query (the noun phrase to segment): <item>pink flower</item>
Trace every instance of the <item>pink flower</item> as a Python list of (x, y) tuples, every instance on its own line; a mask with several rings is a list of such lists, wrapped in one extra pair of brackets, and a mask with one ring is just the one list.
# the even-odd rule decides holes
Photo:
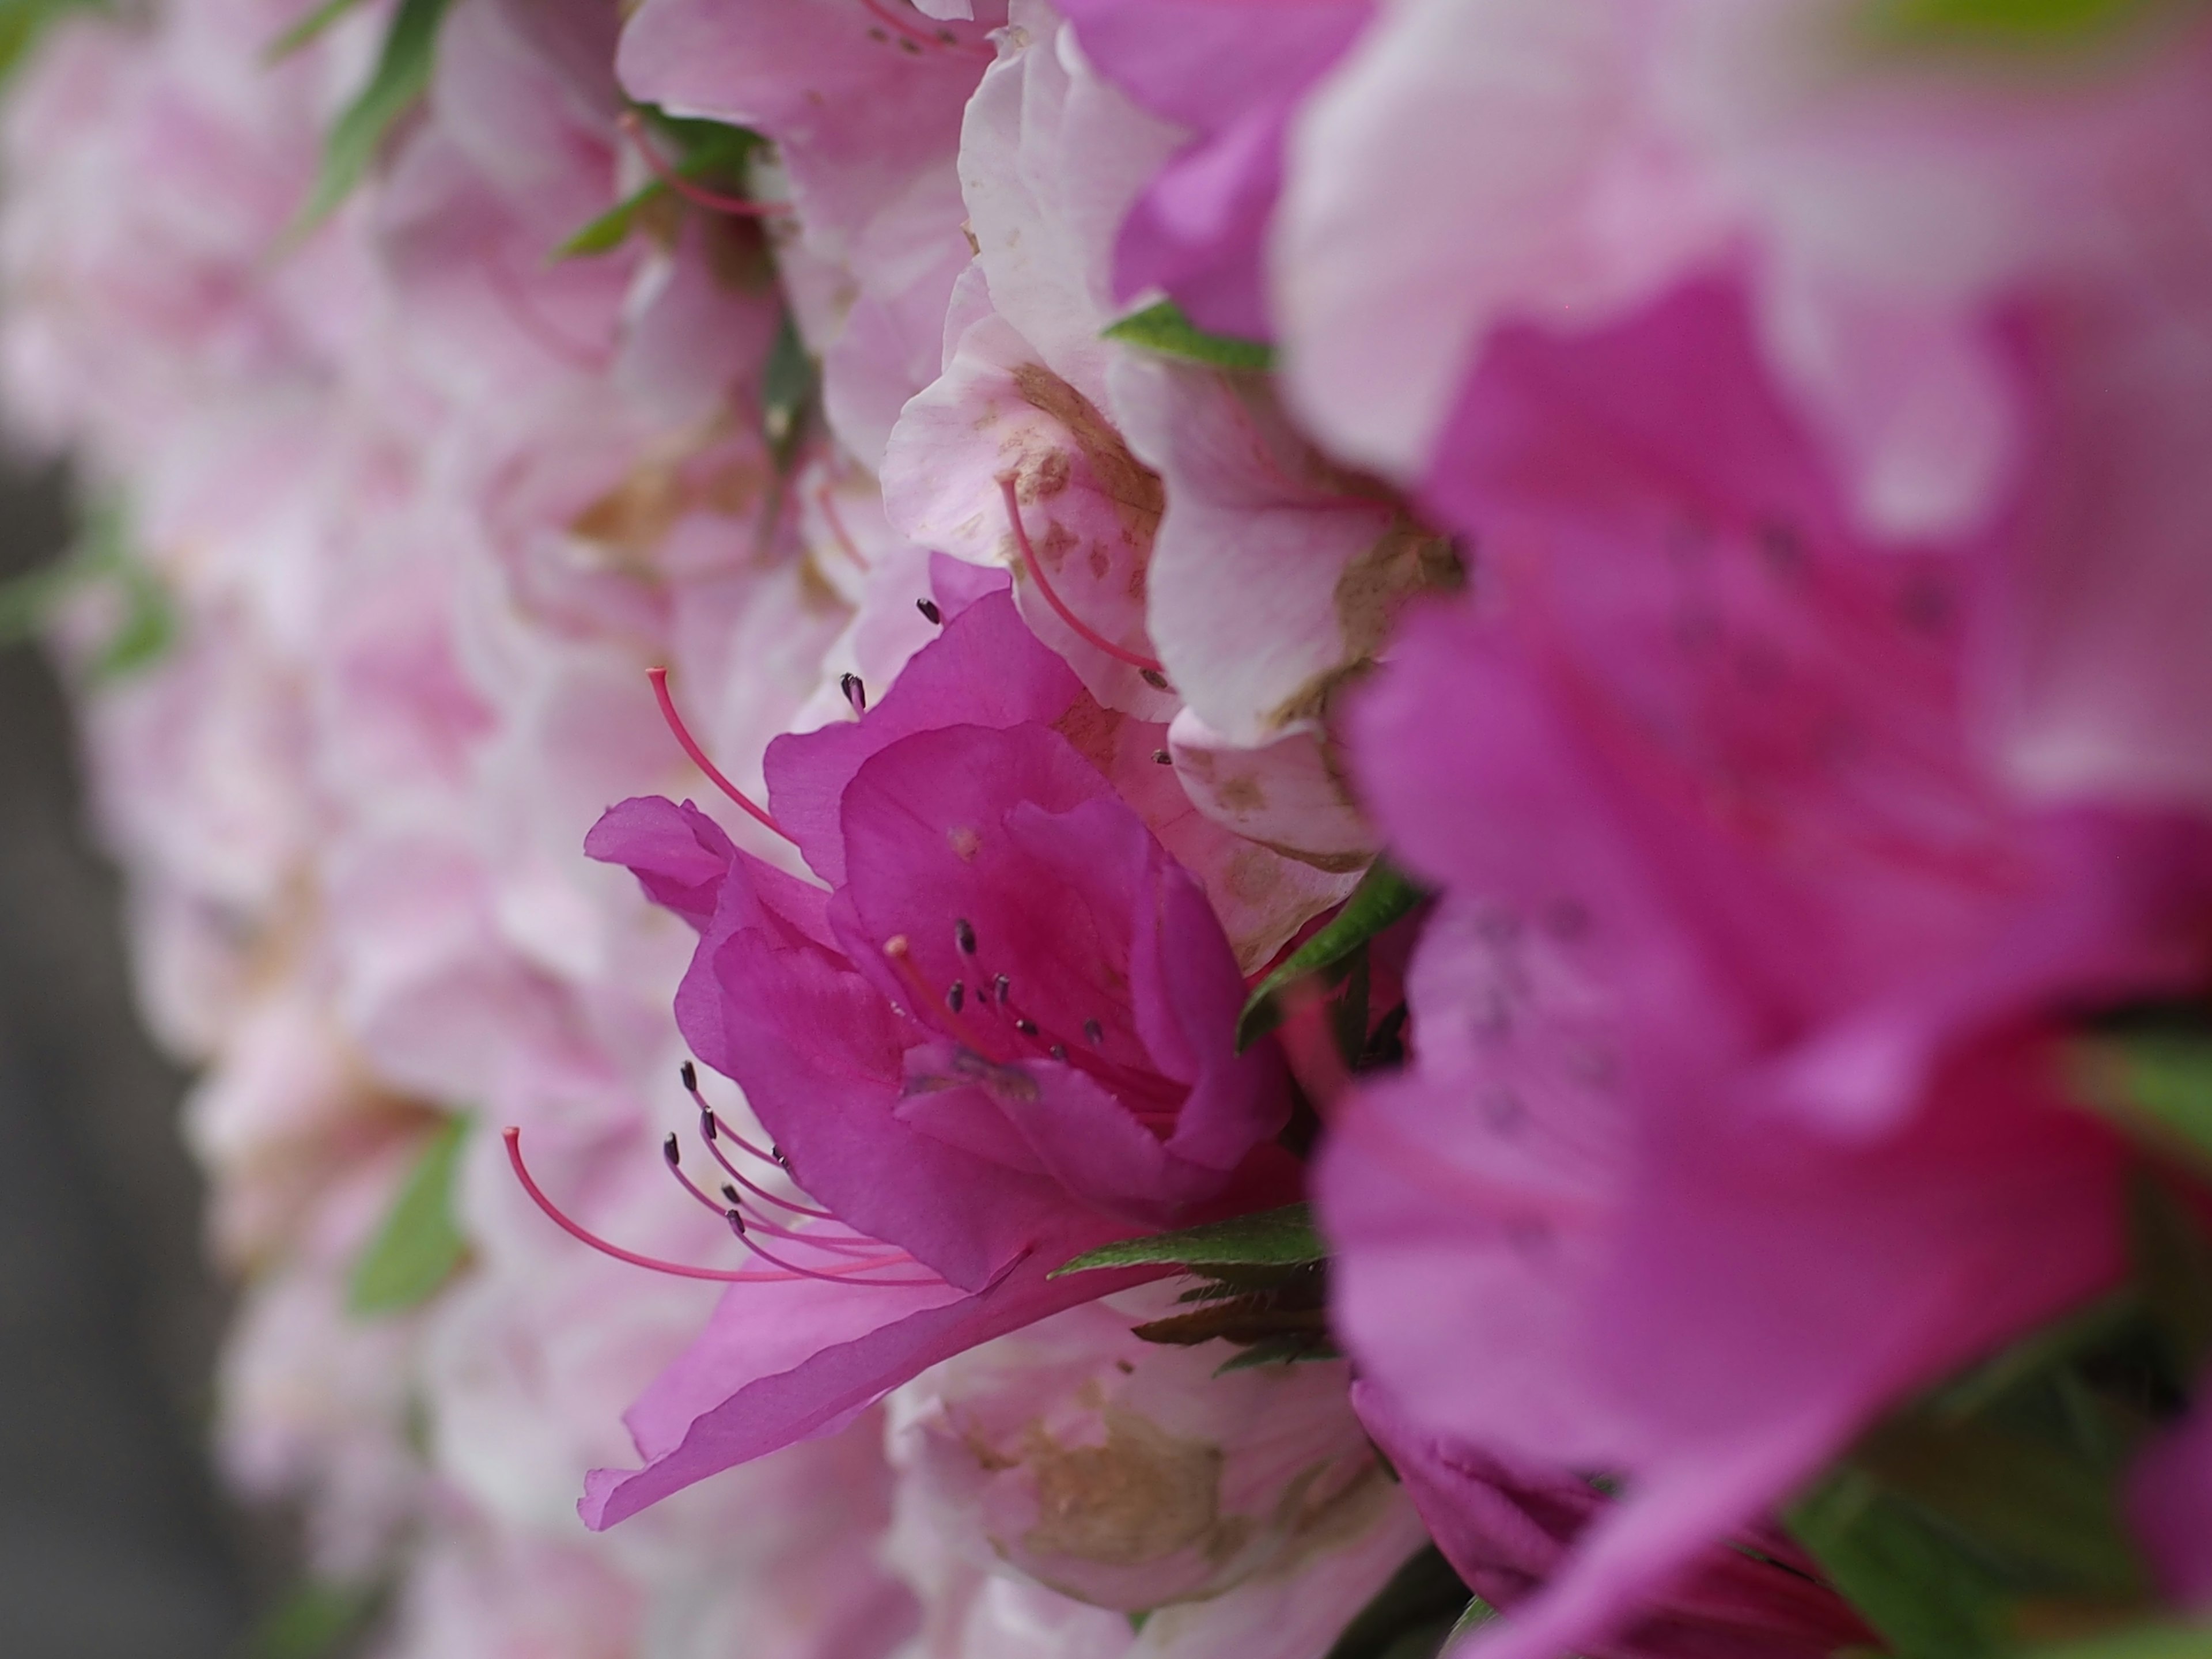
[[(1493, 1607), (1508, 1611), (1534, 1594), (1568, 1557), (1576, 1539), (1614, 1503), (1594, 1482), (1565, 1468), (1508, 1456), (1423, 1431), (1371, 1381), (1354, 1383), (1351, 1399), (1361, 1422), (1395, 1469), (1439, 1547), (1469, 1588)], [(1817, 1569), (1787, 1536), (1763, 1526), (1745, 1538), (1746, 1549), (1717, 1543), (1706, 1549), (1692, 1576), (1616, 1638), (1578, 1647), (1590, 1659), (1816, 1659), (1875, 1639), (1839, 1595), (1817, 1582)]]
[(1285, 127), (1299, 99), (1352, 41), (1372, 12), (1371, 0), (1302, 0), (1259, 9), (1237, 0), (1062, 0), (1086, 54), (1102, 74), (1145, 108), (1190, 131), (1192, 142), (1158, 172), (1121, 225), (1115, 255), (1115, 289), (1125, 299), (1152, 287), (1166, 290), (1200, 327), (1262, 340), (1273, 334), (1261, 282), (1261, 249), (1280, 182)]
[(628, 93), (672, 112), (748, 125), (775, 142), (799, 232), (781, 250), (787, 280), (811, 344), (823, 358), (828, 418), (840, 439), (863, 465), (874, 468), (901, 404), (937, 374), (951, 287), (969, 257), (954, 162), (963, 107), (994, 53), (983, 36), (1005, 14), (988, 3), (978, 20), (930, 24), (883, 0), (780, 0), (732, 8), (707, 0), (647, 0), (623, 28), (617, 67)]
[(1890, 1401), (2095, 1291), (2118, 1270), (2117, 1139), (2067, 1107), (2046, 1024), (2055, 1012), (2192, 983), (2203, 968), (2207, 849), (2194, 824), (2021, 808), (1997, 787), (1966, 717), (1956, 582), (1977, 555), (1868, 556), (1818, 456), (1774, 396), (1732, 294), (1701, 287), (1611, 329), (1565, 340), (1524, 330), (1501, 337), (1455, 415), (1436, 505), (1487, 550), (1492, 580), (1482, 599), (1421, 617), (1355, 723), (1361, 779), (1399, 856), (1445, 890), (1411, 971), (1414, 1068), (1368, 1091), (1340, 1129), (1322, 1179), (1328, 1227), (1342, 1245), (1340, 1322), (1354, 1351), (1426, 1428), (1509, 1452), (1628, 1474), (1630, 1497), (1589, 1529), (1553, 1583), (1492, 1640), (1514, 1659), (1583, 1645), (1629, 1620), (1709, 1544), (1772, 1504)]
[[(1133, 1335), (1132, 1322), (1185, 1311), (1165, 1289), (1083, 1306), (943, 1363), (892, 1396), (891, 1448), (904, 1473), (902, 1500), (923, 1512), (914, 1519), (988, 1569), (1009, 1567), (1082, 1602), (1134, 1612), (1211, 1601), (1255, 1583), (1297, 1577), (1379, 1530), (1389, 1535), (1372, 1591), (1420, 1538), (1394, 1482), (1346, 1402), (1348, 1370), (1340, 1363), (1275, 1364), (1214, 1375), (1233, 1352), (1224, 1343), (1167, 1348)], [(1334, 1623), (1304, 1634), (1314, 1650), (1323, 1650), (1366, 1598), (1334, 1608)]]
[(861, 720), (777, 741), (767, 757), (771, 810), (826, 890), (744, 854), (697, 809), (643, 799), (614, 807), (586, 842), (594, 857), (629, 864), (654, 897), (701, 929), (702, 945), (677, 1000), (678, 1022), (697, 1055), (736, 1081), (810, 1205), (757, 1195), (779, 1172), (767, 1161), (724, 1189), (741, 1239), (771, 1266), (728, 1293), (707, 1334), (630, 1414), (647, 1469), (593, 1476), (583, 1512), (602, 1527), (702, 1476), (839, 1423), (933, 1361), (1128, 1281), (1047, 1279), (1071, 1255), (1113, 1239), (1283, 1197), (1291, 1166), (1269, 1142), (1288, 1111), (1273, 1051), (1232, 1052), (1243, 979), (1201, 890), (1059, 728), (1076, 696), (1072, 677), (997, 592), (961, 611)]

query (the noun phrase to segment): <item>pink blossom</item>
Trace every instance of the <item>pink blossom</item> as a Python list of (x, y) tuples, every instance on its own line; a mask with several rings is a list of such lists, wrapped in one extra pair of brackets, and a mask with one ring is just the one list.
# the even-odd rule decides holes
[(617, 66), (627, 92), (672, 112), (748, 125), (775, 142), (798, 230), (781, 252), (803, 327), (823, 363), (829, 420), (842, 442), (865, 465), (874, 466), (900, 405), (937, 372), (946, 300), (968, 254), (953, 161), (963, 106), (993, 53), (983, 35), (1004, 14), (928, 27), (866, 0), (786, 0), (737, 9), (696, 0), (647, 0), (624, 27)]
[[(1613, 1503), (1590, 1480), (1565, 1468), (1509, 1457), (1419, 1431), (1375, 1382), (1354, 1383), (1351, 1398), (1360, 1420), (1390, 1461), (1440, 1548), (1465, 1583), (1492, 1607), (1510, 1610), (1540, 1587), (1567, 1556), (1575, 1540)], [(1819, 1583), (1816, 1567), (1790, 1540), (1771, 1527), (1760, 1527), (1744, 1540), (1745, 1548), (1711, 1545), (1689, 1579), (1617, 1638), (1579, 1647), (1591, 1659), (1778, 1659), (1788, 1654), (1814, 1659), (1874, 1638), (1838, 1595)]]
[(647, 1470), (594, 1475), (584, 1513), (603, 1526), (696, 1479), (842, 1421), (933, 1360), (1115, 1286), (1045, 1276), (1085, 1248), (1279, 1193), (1285, 1168), (1267, 1142), (1288, 1110), (1272, 1050), (1231, 1051), (1243, 981), (1201, 891), (1058, 729), (1074, 693), (1066, 669), (1035, 643), (1000, 593), (969, 605), (860, 721), (780, 739), (769, 753), (769, 809), (828, 890), (807, 885), (741, 852), (696, 809), (641, 799), (613, 808), (587, 843), (594, 856), (629, 864), (653, 896), (702, 930), (702, 946), (678, 999), (678, 1022), (697, 1055), (739, 1085), (791, 1175), (847, 1232), (750, 1222), (778, 1246), (751, 1245), (780, 1271), (800, 1255), (798, 1282), (733, 1286), (702, 1340), (630, 1415)]
[(1280, 182), (1285, 125), (1302, 95), (1351, 44), (1373, 10), (1369, 0), (1305, 0), (1258, 10), (1237, 0), (1194, 5), (1152, 0), (1063, 0), (1085, 53), (1103, 76), (1144, 107), (1190, 131), (1191, 143), (1158, 171), (1121, 224), (1115, 254), (1115, 289), (1122, 299), (1154, 288), (1164, 289), (1200, 327), (1261, 340), (1272, 334), (1261, 279), (1261, 248)]
[[(1334, 1362), (1264, 1366), (1218, 1376), (1226, 1345), (1167, 1349), (1130, 1334), (1133, 1322), (1178, 1312), (1170, 1291), (1135, 1292), (1069, 1310), (936, 1366), (892, 1396), (892, 1447), (905, 1472), (905, 1499), (927, 1508), (928, 1524), (988, 1569), (1000, 1563), (1080, 1601), (1141, 1612), (1235, 1595), (1248, 1583), (1291, 1577), (1379, 1527), (1408, 1553), (1419, 1534), (1406, 1527), (1402, 1500), (1346, 1401), (1346, 1368)], [(1323, 1648), (1360, 1605), (1355, 1601), (1309, 1640)]]
[(1568, 340), (1524, 330), (1501, 338), (1455, 414), (1438, 508), (1482, 537), (1496, 576), (1489, 596), (1421, 617), (1357, 722), (1362, 783), (1401, 857), (1447, 890), (1412, 969), (1413, 1070), (1369, 1091), (1337, 1135), (1322, 1182), (1350, 1343), (1419, 1424), (1482, 1445), (1631, 1476), (1630, 1498), (1592, 1527), (1553, 1584), (1492, 1639), (1504, 1655), (1545, 1654), (1616, 1630), (1704, 1548), (1800, 1482), (1886, 1403), (2095, 1291), (2118, 1270), (2116, 1139), (2063, 1106), (2063, 1078), (2039, 1022), (2055, 1010), (2191, 983), (2202, 970), (2204, 846), (2190, 824), (2023, 810), (2003, 795), (1974, 745), (1963, 704), (1954, 562), (1865, 556), (1820, 458), (1777, 400), (1732, 295), (1697, 288), (1616, 328)]

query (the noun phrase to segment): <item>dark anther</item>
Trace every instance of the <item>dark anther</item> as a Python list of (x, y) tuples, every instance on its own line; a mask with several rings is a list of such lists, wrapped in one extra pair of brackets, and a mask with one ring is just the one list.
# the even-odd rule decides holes
[(1066, 1050), (1064, 1045), (1056, 1043), (1050, 1046), (1048, 1052), (1051, 1058), (1057, 1061), (1065, 1062), (1066, 1059)]
[(1103, 1046), (1104, 1033), (1102, 1024), (1096, 1018), (1085, 1019), (1083, 1028), (1086, 1038), (1095, 1046)]
[(734, 1206), (741, 1202), (740, 1196), (734, 1184), (725, 1182), (720, 1188), (721, 1194)]
[(682, 1083), (687, 1092), (696, 1091), (697, 1085), (696, 1067), (691, 1060), (686, 1060), (680, 1066), (679, 1074)]
[(710, 1142), (717, 1139), (718, 1127), (715, 1114), (710, 1109), (702, 1109), (700, 1128), (702, 1138)]
[(996, 975), (994, 981), (994, 996), (997, 1002), (1002, 1006), (1006, 1002), (1012, 981), (1007, 975), (1002, 973)]
[(1170, 751), (1164, 749), (1160, 749), (1153, 751), (1152, 758), (1156, 764), (1165, 765), (1172, 764), (1172, 757)]
[(1014, 1022), (1016, 1030), (1021, 1034), (1026, 1036), (1034, 1036), (1038, 1034), (1039, 1028), (1033, 1021), (1023, 1017), (1017, 1017)]
[(1144, 669), (1139, 671), (1141, 678), (1149, 685), (1157, 690), (1164, 690), (1169, 689), (1169, 682), (1164, 674), (1155, 669)]
[(964, 1002), (964, 982), (956, 979), (949, 986), (945, 994), (946, 1004), (951, 1011), (956, 1014), (961, 1012)]
[(922, 616), (933, 624), (941, 625), (943, 619), (941, 611), (931, 599), (924, 598), (916, 600), (916, 607)]
[(956, 919), (955, 927), (956, 942), (959, 950), (964, 954), (974, 955), (977, 948), (975, 933), (971, 923), (965, 919)]
[(745, 1230), (744, 1222), (740, 1211), (735, 1207), (731, 1207), (726, 1213), (726, 1218), (735, 1235), (741, 1238), (744, 1236)]
[(867, 696), (864, 683), (858, 675), (848, 672), (841, 676), (840, 685), (842, 695), (856, 714), (865, 713), (867, 706)]
[(663, 1147), (664, 1158), (671, 1168), (678, 1167), (680, 1161), (680, 1148), (678, 1136), (672, 1132), (665, 1138)]

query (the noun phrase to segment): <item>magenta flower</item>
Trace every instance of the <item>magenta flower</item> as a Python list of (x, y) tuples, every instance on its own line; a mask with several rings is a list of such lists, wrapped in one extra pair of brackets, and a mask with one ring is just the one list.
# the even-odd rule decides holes
[(1628, 1479), (1628, 1497), (1589, 1527), (1547, 1589), (1487, 1640), (1498, 1659), (1583, 1650), (1649, 1606), (1705, 1549), (1786, 1498), (1887, 1404), (2108, 1284), (2119, 1267), (2118, 1138), (2066, 1105), (2053, 1016), (2201, 981), (2209, 888), (2202, 826), (2113, 813), (2033, 811), (2005, 796), (1976, 748), (1963, 695), (1963, 585), (1990, 549), (1880, 555), (1854, 541), (1832, 481), (1771, 390), (1732, 293), (1689, 289), (1621, 326), (1565, 339), (1524, 330), (1499, 338), (1454, 418), (1431, 504), (1480, 546), (1476, 600), (1421, 617), (1353, 725), (1364, 791), (1399, 855), (1444, 892), (1410, 973), (1414, 1066), (1361, 1098), (1323, 1167), (1324, 1219), (1340, 1248), (1339, 1322), (1355, 1353), (1429, 1431)]
[[(1437, 1546), (1468, 1586), (1495, 1608), (1510, 1611), (1534, 1594), (1569, 1556), (1576, 1540), (1616, 1501), (1569, 1468), (1504, 1455), (1421, 1431), (1371, 1380), (1354, 1383), (1350, 1398), (1361, 1423), (1391, 1463)], [(1582, 1659), (1823, 1659), (1840, 1650), (1879, 1644), (1839, 1595), (1817, 1582), (1817, 1567), (1792, 1540), (1772, 1528), (1758, 1528), (1737, 1540), (1709, 1546), (1683, 1582), (1621, 1633), (1578, 1648)]]
[(1265, 339), (1272, 335), (1261, 270), (1265, 238), (1281, 184), (1285, 128), (1301, 98), (1351, 45), (1374, 9), (1370, 0), (1306, 0), (1269, 5), (1263, 15), (1240, 0), (1066, 0), (1060, 9), (1073, 21), (1084, 51), (1101, 73), (1144, 107), (1191, 131), (1192, 142), (1155, 176), (1123, 222), (1115, 248), (1115, 287), (1124, 298), (1153, 287), (1165, 289), (1200, 326), (1233, 335)]
[[(930, 1363), (1149, 1274), (1047, 1276), (1074, 1255), (1113, 1240), (1293, 1196), (1296, 1167), (1272, 1142), (1288, 1112), (1277, 1058), (1263, 1048), (1237, 1056), (1231, 1038), (1244, 984), (1202, 891), (1052, 721), (1079, 706), (1072, 672), (1030, 635), (1001, 591), (961, 611), (861, 720), (776, 741), (767, 756), (773, 823), (830, 885), (817, 888), (743, 853), (696, 807), (640, 798), (611, 808), (586, 842), (592, 857), (629, 865), (653, 897), (700, 929), (702, 941), (677, 1001), (678, 1023), (700, 1059), (739, 1084), (773, 1146), (757, 1150), (708, 1110), (704, 1139), (728, 1180), (719, 1200), (692, 1186), (766, 1266), (682, 1272), (738, 1279), (701, 1340), (629, 1416), (647, 1468), (593, 1474), (582, 1512), (602, 1528), (708, 1474), (836, 1426)], [(784, 1170), (806, 1196), (786, 1195)]]

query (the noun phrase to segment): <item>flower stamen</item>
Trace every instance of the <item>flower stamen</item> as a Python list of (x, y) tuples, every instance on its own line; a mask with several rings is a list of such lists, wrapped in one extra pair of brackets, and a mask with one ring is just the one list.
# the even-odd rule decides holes
[(768, 813), (731, 782), (705, 754), (687, 729), (676, 709), (666, 684), (667, 669), (655, 666), (648, 673), (664, 720), (689, 758), (726, 796), (765, 828), (795, 846), (797, 841)]
[[(1106, 654), (1150, 676), (1164, 676), (1164, 665), (1159, 661), (1109, 641), (1079, 618), (1051, 586), (1022, 520), (1013, 476), (1008, 475), (999, 480), (1007, 514), (1025, 569), (1054, 614), (1083, 640)], [(1164, 688), (1164, 677), (1156, 683)]]

